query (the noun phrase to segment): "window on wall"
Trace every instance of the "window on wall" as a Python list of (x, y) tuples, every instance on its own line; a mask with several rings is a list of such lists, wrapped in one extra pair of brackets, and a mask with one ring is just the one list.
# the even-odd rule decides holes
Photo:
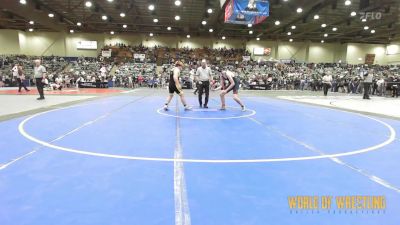
[(387, 55), (391, 55), (400, 54), (400, 49), (399, 45), (388, 45), (386, 48), (386, 53)]

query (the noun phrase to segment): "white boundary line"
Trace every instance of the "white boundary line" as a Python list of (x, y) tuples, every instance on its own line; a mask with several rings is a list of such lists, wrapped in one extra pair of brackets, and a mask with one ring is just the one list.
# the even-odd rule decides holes
[(197, 117), (191, 117), (183, 116), (173, 115), (166, 113), (162, 112), (165, 110), (162, 108), (161, 108), (157, 110), (157, 112), (158, 114), (170, 117), (173, 117), (183, 119), (201, 120), (223, 120), (234, 119), (245, 118), (253, 116), (256, 114), (256, 111), (251, 109), (247, 109), (245, 110), (252, 113), (249, 114), (240, 116), (232, 117), (212, 117), (208, 118), (204, 117), (205, 118)]
[[(331, 158), (349, 156), (375, 151), (388, 145), (393, 142), (396, 138), (396, 133), (393, 127), (386, 123), (380, 120), (364, 115), (357, 113), (352, 113), (352, 114), (364, 117), (377, 122), (383, 125), (389, 130), (390, 134), (388, 139), (381, 143), (376, 145), (348, 152), (327, 155), (323, 155), (300, 157), (278, 158), (254, 159), (240, 159), (236, 160), (232, 159), (217, 159), (213, 160), (203, 159), (181, 159), (169, 158), (147, 157), (141, 157), (100, 153), (93, 152), (70, 148), (55, 145), (45, 141), (36, 138), (26, 132), (24, 127), (27, 122), (34, 118), (47, 113), (57, 111), (66, 108), (57, 109), (39, 113), (31, 116), (25, 119), (19, 124), (18, 129), (21, 135), (30, 140), (37, 143), (47, 147), (62, 151), (79, 154), (91, 156), (110, 158), (118, 159), (137, 160), (148, 161), (171, 162), (201, 163), (258, 163), (277, 162), (298, 161), (311, 160)], [(345, 111), (335, 110), (343, 113)], [(65, 107), (70, 108), (72, 107)]]

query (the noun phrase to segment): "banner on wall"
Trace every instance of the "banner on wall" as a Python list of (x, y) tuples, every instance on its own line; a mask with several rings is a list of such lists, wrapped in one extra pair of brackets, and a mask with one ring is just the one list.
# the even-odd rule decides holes
[(266, 19), (269, 15), (269, 0), (230, 0), (226, 6), (225, 11), (225, 23), (240, 24), (256, 24), (260, 23)]
[(92, 50), (97, 50), (97, 41), (78, 41), (77, 44), (77, 49)]
[(108, 50), (102, 50), (102, 56), (107, 58), (111, 57), (112, 53), (112, 50), (110, 49)]
[(243, 61), (250, 61), (251, 57), (249, 56), (243, 56)]
[(142, 62), (145, 58), (145, 54), (134, 54), (134, 59), (140, 59)]
[(261, 48), (257, 47), (253, 49), (253, 54), (257, 56), (269, 56), (271, 53), (271, 48)]

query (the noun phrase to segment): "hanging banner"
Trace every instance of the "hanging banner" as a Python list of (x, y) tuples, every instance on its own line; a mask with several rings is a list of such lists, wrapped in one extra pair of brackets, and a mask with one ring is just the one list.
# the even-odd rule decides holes
[(250, 61), (251, 57), (249, 56), (243, 56), (243, 61)]
[(266, 19), (269, 15), (269, 1), (265, 0), (230, 0), (225, 9), (225, 23), (242, 24), (256, 24), (260, 23)]
[(110, 49), (108, 50), (102, 50), (102, 56), (108, 58), (112, 56), (112, 50)]

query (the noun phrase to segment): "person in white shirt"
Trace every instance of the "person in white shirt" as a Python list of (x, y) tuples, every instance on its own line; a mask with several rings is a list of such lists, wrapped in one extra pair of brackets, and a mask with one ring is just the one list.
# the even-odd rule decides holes
[(363, 74), (363, 80), (364, 88), (363, 99), (370, 99), (369, 95), (370, 89), (373, 79), (373, 73), (374, 73), (373, 69), (370, 69), (364, 73)]
[[(199, 82), (198, 89), (198, 98), (200, 107), (208, 108), (209, 94), (210, 86), (210, 82), (212, 79), (212, 75), (210, 67), (207, 67), (207, 63), (206, 60), (202, 60), (201, 65), (202, 66), (198, 68), (196, 72), (196, 81)], [(203, 106), (202, 101), (202, 96), (204, 92), (205, 90), (205, 103)]]
[(331, 72), (327, 72), (326, 75), (325, 73), (322, 79), (324, 94), (324, 96), (328, 96), (327, 95), (329, 88), (331, 88), (333, 79), (330, 73)]
[(100, 70), (101, 75), (102, 77), (106, 77), (107, 70), (105, 66), (103, 65)]

